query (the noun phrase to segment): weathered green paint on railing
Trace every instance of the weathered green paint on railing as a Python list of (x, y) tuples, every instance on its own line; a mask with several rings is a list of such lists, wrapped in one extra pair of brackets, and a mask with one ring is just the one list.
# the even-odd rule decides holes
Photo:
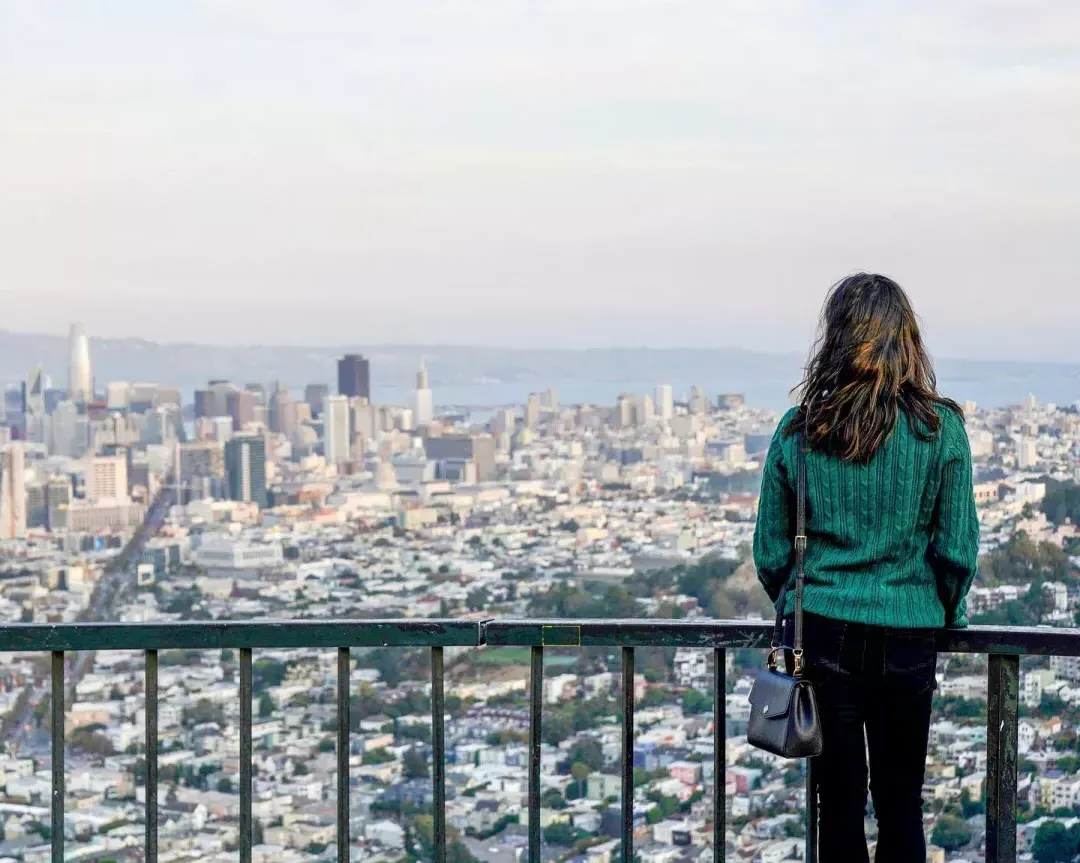
[(768, 647), (772, 627), (763, 622), (703, 620), (633, 620), (611, 619), (571, 620), (525, 620), (498, 618), (486, 622), (483, 627), (485, 643), (494, 646), (628, 646), (636, 647), (665, 646), (708, 648), (731, 647)]
[[(534, 620), (498, 618), (489, 620), (429, 619), (407, 620), (286, 620), (136, 623), (9, 624), (0, 626), (0, 652), (27, 651), (78, 651), (120, 649), (323, 648), (389, 646), (609, 646), (715, 648), (767, 648), (773, 625), (766, 621), (611, 619), (577, 620)], [(1080, 656), (1080, 630), (1045, 627), (1009, 627), (975, 626), (960, 630), (942, 630), (938, 637), (938, 651), (1011, 655)]]
[(1012, 863), (1016, 860), (1018, 727), (1019, 695), (1019, 657), (991, 653), (988, 665), (987, 765), (986, 788), (986, 863)]
[(127, 623), (17, 624), (0, 626), (0, 651), (58, 651), (133, 649), (316, 648), (391, 646), (477, 646), (481, 641), (480, 623), (476, 621), (423, 619), (419, 620), (344, 620), (338, 621), (278, 620), (190, 622), (133, 624)]

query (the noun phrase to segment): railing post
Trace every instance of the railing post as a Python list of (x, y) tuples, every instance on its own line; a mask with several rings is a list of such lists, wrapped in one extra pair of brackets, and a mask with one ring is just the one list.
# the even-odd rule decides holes
[(806, 810), (807, 814), (806, 841), (804, 854), (806, 863), (818, 863), (818, 834), (819, 830), (818, 793), (814, 763), (814, 758), (806, 759)]
[(158, 855), (158, 802), (157, 798), (158, 770), (158, 652), (154, 650), (146, 650), (145, 655), (145, 756), (146, 764), (145, 829), (146, 863), (157, 863)]
[(350, 859), (350, 730), (351, 725), (350, 710), (350, 650), (346, 647), (338, 649), (338, 724), (337, 747), (337, 857), (338, 863), (347, 863)]
[(51, 809), (51, 855), (52, 863), (64, 863), (65, 825), (65, 686), (65, 655), (63, 651), (52, 651), (51, 656), (51, 736), (52, 766)]
[(714, 752), (713, 839), (714, 851), (713, 856), (715, 863), (723, 863), (726, 859), (726, 650), (718, 647), (714, 652)]
[(239, 653), (240, 725), (240, 790), (239, 837), (240, 863), (251, 863), (253, 834), (252, 825), (252, 699), (253, 695), (252, 676), (252, 648), (241, 648)]
[(988, 683), (986, 850), (986, 863), (1016, 863), (1018, 719), (1019, 679), (1019, 656), (990, 654), (989, 658)]
[(434, 833), (434, 863), (445, 863), (446, 857), (445, 760), (444, 717), (445, 713), (444, 690), (444, 665), (443, 648), (439, 646), (432, 647), (431, 660), (432, 689), (431, 696), (432, 722)]
[(622, 647), (622, 677), (623, 699), (622, 740), (622, 863), (633, 863), (634, 768), (634, 701), (635, 652), (633, 647)]
[(540, 791), (541, 743), (541, 734), (543, 690), (543, 647), (533, 646), (531, 650), (530, 697), (528, 800), (529, 863), (541, 863)]

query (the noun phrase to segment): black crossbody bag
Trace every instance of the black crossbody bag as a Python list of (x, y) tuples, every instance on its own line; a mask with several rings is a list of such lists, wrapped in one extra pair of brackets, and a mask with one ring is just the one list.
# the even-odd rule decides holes
[[(783, 645), (783, 618), (788, 588), (787, 584), (781, 589), (767, 668), (757, 675), (749, 697), (751, 708), (747, 734), (748, 742), (761, 749), (786, 758), (801, 758), (819, 755), (824, 745), (814, 692), (810, 682), (803, 677), (804, 664), (803, 617), (804, 562), (806, 545), (806, 462), (802, 434), (797, 439), (797, 522), (795, 539), (795, 585), (794, 646)], [(788, 673), (787, 661), (783, 671), (778, 670), (777, 657), (790, 652), (792, 673)]]

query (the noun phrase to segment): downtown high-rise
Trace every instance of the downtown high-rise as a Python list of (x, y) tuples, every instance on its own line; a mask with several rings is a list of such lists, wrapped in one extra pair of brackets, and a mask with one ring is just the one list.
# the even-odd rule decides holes
[(347, 354), (338, 361), (338, 394), (349, 398), (360, 397), (370, 399), (370, 367), (368, 359), (358, 354)]
[(73, 323), (69, 333), (69, 356), (68, 397), (77, 404), (85, 404), (93, 398), (93, 392), (88, 337), (82, 323)]

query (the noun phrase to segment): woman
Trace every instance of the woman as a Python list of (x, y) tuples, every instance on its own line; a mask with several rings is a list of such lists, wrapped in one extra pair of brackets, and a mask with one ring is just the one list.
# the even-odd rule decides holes
[[(759, 578), (774, 603), (793, 575), (796, 448), (805, 442), (807, 473), (807, 535), (804, 594), (806, 675), (815, 688), (825, 747), (813, 763), (819, 790), (820, 859), (826, 863), (868, 861), (864, 824), (868, 778), (878, 824), (877, 863), (923, 863), (926, 855), (921, 796), (936, 665), (935, 629), (967, 626), (965, 597), (976, 572), (978, 536), (970, 451), (960, 407), (941, 395), (908, 298), (898, 284), (885, 276), (859, 273), (834, 285), (823, 308), (821, 333), (801, 384), (801, 404), (784, 415), (770, 446), (763, 473), (754, 552)], [(794, 590), (788, 591), (785, 615), (794, 611)], [(791, 643), (791, 618), (785, 621), (786, 643)]]

